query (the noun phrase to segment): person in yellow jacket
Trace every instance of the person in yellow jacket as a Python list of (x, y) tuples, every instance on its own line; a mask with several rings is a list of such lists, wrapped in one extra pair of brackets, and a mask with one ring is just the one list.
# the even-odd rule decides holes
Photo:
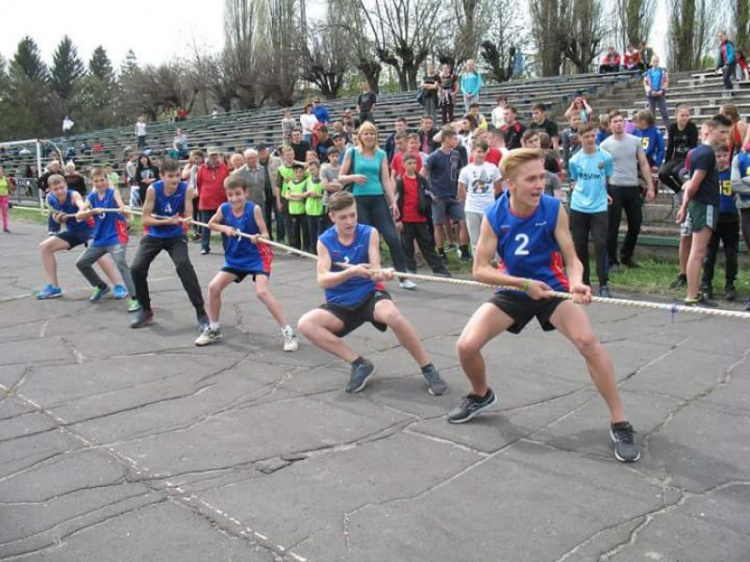
[(0, 165), (0, 210), (2, 217), (3, 232), (10, 233), (8, 211), (10, 198), (10, 194), (15, 190), (15, 185), (13, 179), (5, 175), (4, 168)]

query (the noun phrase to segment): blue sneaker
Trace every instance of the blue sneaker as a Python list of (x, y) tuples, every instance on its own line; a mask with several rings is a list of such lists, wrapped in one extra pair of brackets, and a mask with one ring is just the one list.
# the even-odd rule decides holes
[(54, 286), (50, 284), (46, 286), (43, 290), (39, 292), (36, 296), (37, 299), (42, 300), (57, 298), (61, 297), (63, 293), (62, 288)]
[(355, 393), (361, 391), (375, 372), (375, 366), (365, 359), (365, 362), (355, 367), (353, 365), (351, 370), (350, 380), (345, 389), (347, 393)]
[(89, 300), (92, 302), (96, 302), (100, 300), (104, 296), (110, 292), (109, 286), (105, 285), (103, 286), (95, 288), (93, 293)]
[(126, 298), (129, 294), (127, 289), (122, 285), (114, 285), (113, 291), (113, 295), (116, 300), (120, 300)]

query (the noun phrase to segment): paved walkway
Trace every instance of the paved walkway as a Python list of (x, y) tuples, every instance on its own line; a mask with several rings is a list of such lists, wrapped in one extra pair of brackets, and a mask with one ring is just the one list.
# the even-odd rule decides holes
[[(49, 561), (389, 561), (746, 561), (750, 556), (750, 329), (741, 323), (619, 308), (595, 306), (589, 312), (614, 358), (625, 402), (643, 447), (643, 461), (627, 466), (613, 460), (607, 429), (607, 413), (575, 351), (557, 333), (544, 335), (536, 325), (520, 336), (504, 335), (486, 349), (498, 404), (493, 412), (462, 426), (449, 426), (443, 416), (468, 389), (454, 351), (457, 334), (486, 294), (445, 285), (423, 285), (414, 294), (393, 287), (394, 298), (416, 326), (451, 387), (446, 397), (430, 397), (414, 365), (392, 337), (366, 326), (348, 340), (378, 365), (378, 374), (363, 394), (345, 395), (346, 367), (303, 341), (299, 353), (283, 354), (280, 334), (263, 308), (250, 296), (251, 282), (228, 288), (224, 306), (225, 339), (216, 346), (196, 349), (194, 315), (165, 254), (156, 261), (151, 273), (157, 324), (139, 331), (130, 330), (124, 301), (88, 302), (89, 290), (73, 265), (78, 251), (60, 256), (59, 267), (66, 297), (40, 303), (27, 296), (44, 284), (36, 248), (44, 227), (15, 223), (13, 235), (0, 237), (0, 496), (0, 560)], [(282, 256), (274, 263), (273, 288), (293, 319), (322, 301), (309, 261)], [(190, 249), (204, 288), (223, 260), (220, 255), (200, 256), (195, 245)]]

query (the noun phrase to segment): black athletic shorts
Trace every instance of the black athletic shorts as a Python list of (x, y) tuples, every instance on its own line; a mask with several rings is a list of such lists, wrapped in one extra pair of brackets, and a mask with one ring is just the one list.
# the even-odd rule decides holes
[(339, 337), (343, 337), (356, 329), (366, 322), (370, 322), (375, 328), (382, 332), (387, 331), (387, 325), (374, 321), (374, 312), (376, 303), (381, 300), (392, 300), (390, 294), (384, 291), (376, 291), (365, 300), (352, 306), (346, 306), (330, 303), (325, 303), (319, 307), (331, 313), (344, 323), (344, 327), (336, 335)]
[(68, 230), (55, 234), (56, 237), (68, 243), (70, 247), (68, 249), (72, 249), (80, 245), (86, 245), (91, 237), (91, 229), (83, 229), (85, 230), (73, 231)]
[(255, 282), (258, 275), (269, 277), (269, 273), (262, 271), (246, 271), (232, 268), (228, 267), (222, 267), (221, 271), (231, 274), (237, 277), (234, 282), (236, 283), (240, 283), (248, 276), (252, 276), (252, 280)]
[(496, 306), (514, 320), (514, 324), (509, 327), (508, 331), (514, 334), (520, 333), (535, 316), (544, 331), (551, 331), (556, 328), (550, 323), (550, 318), (558, 306), (567, 299), (556, 297), (548, 299), (534, 300), (524, 295), (520, 295), (506, 292), (501, 292), (495, 294), (489, 302)]

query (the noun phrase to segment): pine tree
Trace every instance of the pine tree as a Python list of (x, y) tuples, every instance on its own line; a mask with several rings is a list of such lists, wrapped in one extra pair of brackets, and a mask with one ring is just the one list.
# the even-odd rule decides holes
[(20, 41), (16, 52), (10, 64), (10, 74), (16, 78), (24, 77), (33, 82), (46, 83), (49, 79), (48, 69), (41, 59), (38, 47), (34, 40), (27, 36)]
[(53, 65), (51, 71), (51, 82), (53, 89), (68, 109), (78, 89), (81, 80), (85, 74), (85, 68), (83, 63), (78, 56), (76, 48), (71, 39), (66, 35), (59, 44), (53, 58)]
[(24, 138), (45, 136), (59, 131), (59, 122), (54, 112), (49, 82), (49, 73), (46, 65), (42, 62), (38, 47), (34, 41), (28, 36), (22, 39), (9, 65), (7, 84), (7, 95), (3, 103), (4, 114), (3, 119), (10, 136), (17, 138)]
[(111, 62), (105, 50), (102, 46), (98, 46), (94, 51), (89, 62), (89, 73), (104, 82), (109, 83), (114, 82), (114, 73)]

